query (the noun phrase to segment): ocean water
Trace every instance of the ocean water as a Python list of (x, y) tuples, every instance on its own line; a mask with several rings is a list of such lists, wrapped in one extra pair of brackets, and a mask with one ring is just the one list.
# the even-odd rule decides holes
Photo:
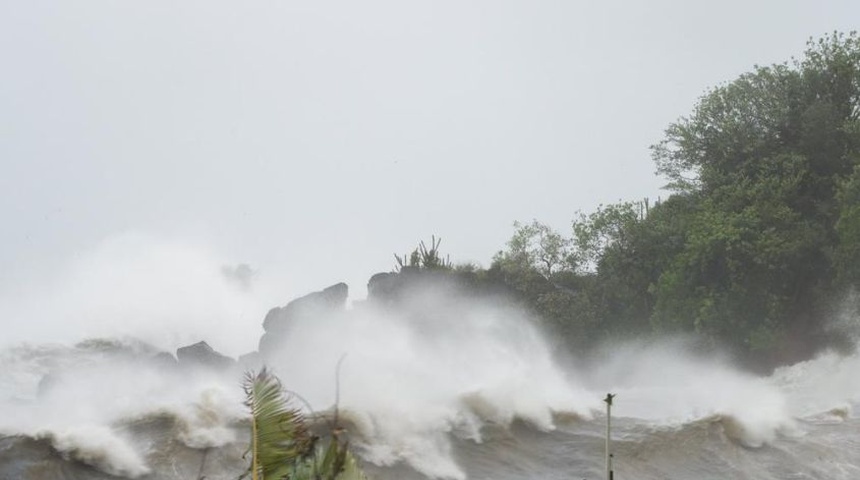
[[(700, 352), (680, 338), (608, 344), (585, 353), (568, 351), (534, 319), (500, 301), (466, 299), (442, 287), (420, 290), (393, 309), (358, 302), (347, 311), (293, 321), (267, 363), (288, 389), (302, 397), (298, 404), (323, 427), (332, 419), (334, 406), (367, 473), (374, 479), (604, 479), (605, 394), (614, 392), (612, 443), (615, 479), (860, 479), (860, 422), (856, 413), (860, 399), (860, 355), (830, 352), (762, 377), (747, 372), (725, 358)], [(221, 262), (209, 253), (174, 245), (141, 248), (140, 240), (124, 238), (104, 246), (61, 273), (56, 281), (22, 286), (18, 293), (0, 292), (0, 313), (5, 333), (0, 339), (0, 479), (236, 479), (244, 470), (249, 426), (241, 385), (247, 365), (221, 371), (179, 367), (162, 356), (199, 339), (234, 357), (254, 349), (262, 333), (261, 323), (268, 307), (284, 303), (278, 282), (241, 285), (222, 275)]]
[[(429, 318), (406, 319), (394, 314), (367, 309), (296, 324), (271, 365), (287, 388), (298, 393), (314, 411), (308, 413), (324, 426), (337, 399), (339, 417), (371, 479), (596, 479), (604, 477), (605, 393), (614, 392), (612, 440), (615, 478), (660, 479), (860, 479), (860, 423), (855, 414), (860, 393), (860, 356), (828, 353), (801, 364), (784, 367), (766, 377), (753, 376), (721, 359), (698, 355), (681, 340), (614, 345), (595, 357), (578, 360), (574, 354), (560, 362), (532, 321), (496, 308), (460, 305)], [(244, 471), (248, 428), (241, 387), (243, 367), (222, 371), (176, 367), (155, 356), (161, 350), (131, 338), (100, 338), (68, 344), (15, 344), (0, 352), (0, 479), (234, 479)]]

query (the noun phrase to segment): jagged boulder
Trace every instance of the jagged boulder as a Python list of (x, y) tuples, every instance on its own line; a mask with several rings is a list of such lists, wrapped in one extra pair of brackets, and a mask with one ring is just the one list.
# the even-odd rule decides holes
[(368, 291), (367, 304), (379, 306), (397, 306), (407, 299), (426, 291), (442, 289), (452, 289), (460, 293), (468, 293), (467, 285), (462, 275), (454, 271), (439, 269), (423, 269), (412, 266), (404, 266), (397, 272), (389, 272), (377, 273), (370, 278), (367, 287)]
[(243, 370), (248, 371), (258, 371), (264, 366), (264, 362), (262, 357), (259, 352), (255, 351), (238, 356), (238, 363)]
[(178, 361), (171, 353), (167, 352), (160, 352), (148, 358), (150, 364), (157, 367), (167, 369), (175, 369), (178, 365)]
[(263, 322), (265, 332), (260, 341), (259, 352), (264, 358), (269, 358), (279, 340), (287, 334), (291, 324), (301, 320), (311, 320), (328, 315), (339, 314), (345, 310), (348, 293), (348, 285), (341, 282), (326, 288), (321, 291), (312, 293), (296, 299), (281, 307), (275, 307), (268, 312)]
[(384, 272), (371, 275), (367, 285), (367, 302), (383, 302), (391, 298), (395, 295), (399, 284), (398, 277), (398, 273), (392, 272)]
[(216, 351), (203, 340), (194, 344), (177, 349), (176, 356), (180, 367), (202, 367), (218, 369), (224, 369), (229, 368), (235, 365), (235, 360)]
[(313, 317), (333, 312), (344, 310), (348, 294), (348, 286), (344, 283), (338, 283), (318, 292), (312, 293), (296, 299), (281, 307), (275, 307), (268, 312), (263, 323), (264, 331), (269, 332), (278, 332), (287, 329), (290, 322), (300, 318)]

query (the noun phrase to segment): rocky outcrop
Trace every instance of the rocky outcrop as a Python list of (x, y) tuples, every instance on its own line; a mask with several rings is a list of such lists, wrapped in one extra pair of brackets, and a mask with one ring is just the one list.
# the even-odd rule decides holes
[(452, 290), (462, 294), (470, 294), (472, 289), (465, 274), (452, 271), (439, 269), (435, 270), (421, 269), (417, 267), (407, 266), (396, 272), (377, 273), (370, 278), (367, 287), (368, 292), (367, 303), (376, 306), (398, 306), (404, 301), (426, 291)]
[(399, 274), (394, 272), (383, 272), (372, 275), (367, 284), (367, 301), (371, 303), (374, 302), (386, 301), (395, 296), (400, 282), (398, 282)]
[(150, 364), (156, 367), (166, 369), (175, 369), (178, 365), (178, 361), (171, 353), (167, 352), (159, 352), (148, 359)]
[(238, 363), (241, 368), (246, 371), (259, 371), (264, 365), (263, 359), (259, 352), (254, 351), (239, 356)]
[(236, 364), (235, 360), (216, 351), (203, 340), (194, 344), (177, 349), (176, 356), (180, 367), (200, 367), (218, 369), (224, 369), (232, 367)]
[(282, 307), (276, 307), (270, 310), (264, 319), (263, 326), (265, 332), (260, 341), (259, 352), (264, 358), (269, 358), (274, 353), (275, 347), (288, 332), (292, 324), (298, 321), (309, 320), (323, 316), (343, 313), (345, 309), (348, 296), (348, 286), (344, 283), (338, 283), (318, 292), (309, 294), (294, 300)]

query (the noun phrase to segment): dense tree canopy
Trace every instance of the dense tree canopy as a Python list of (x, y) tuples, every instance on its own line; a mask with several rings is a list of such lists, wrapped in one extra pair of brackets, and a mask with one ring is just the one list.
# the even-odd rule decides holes
[(652, 150), (658, 173), (668, 178), (671, 197), (650, 207), (647, 202), (603, 206), (590, 215), (579, 214), (568, 237), (538, 222), (519, 224), (506, 250), (497, 254), (492, 270), (524, 297), (549, 323), (570, 334), (571, 342), (584, 344), (605, 335), (673, 331), (694, 332), (713, 343), (732, 346), (739, 353), (765, 366), (800, 358), (826, 343), (824, 324), (828, 307), (847, 289), (860, 282), (860, 37), (835, 33), (810, 44), (803, 57), (783, 64), (757, 68), (732, 82), (712, 89), (698, 101), (691, 115), (671, 124)]

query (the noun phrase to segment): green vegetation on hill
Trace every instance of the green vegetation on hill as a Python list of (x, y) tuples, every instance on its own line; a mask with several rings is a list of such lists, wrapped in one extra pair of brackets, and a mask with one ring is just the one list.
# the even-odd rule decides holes
[(692, 332), (714, 345), (726, 346), (761, 368), (807, 357), (830, 342), (825, 329), (830, 307), (860, 280), (860, 37), (836, 33), (810, 43), (803, 57), (783, 64), (757, 68), (733, 81), (708, 91), (689, 114), (667, 127), (664, 139), (651, 148), (657, 171), (669, 181), (670, 197), (651, 206), (647, 201), (609, 205), (575, 219), (569, 236), (536, 221), (515, 224), (515, 233), (488, 270), (469, 269), (469, 276), (501, 284), (513, 291), (574, 347), (585, 346), (610, 336)]

